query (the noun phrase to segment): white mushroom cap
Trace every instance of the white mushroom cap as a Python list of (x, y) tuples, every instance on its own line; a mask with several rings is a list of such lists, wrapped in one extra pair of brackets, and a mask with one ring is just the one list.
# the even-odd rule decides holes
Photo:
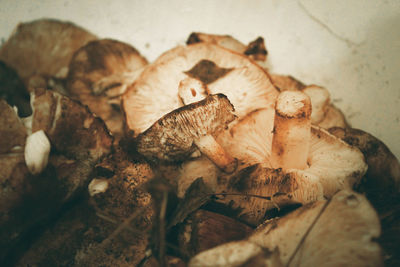
[[(274, 101), (278, 93), (271, 83), (268, 77), (262, 69), (246, 57), (235, 53), (215, 45), (201, 43), (183, 47), (177, 47), (163, 54), (152, 64), (145, 69), (134, 85), (131, 86), (123, 96), (123, 106), (126, 116), (127, 126), (137, 135), (147, 129), (161, 117), (175, 109), (179, 108), (182, 104), (178, 93), (179, 83), (183, 80), (188, 77), (187, 72), (193, 68), (199, 61), (204, 60), (212, 61), (220, 68), (230, 69), (241, 68), (248, 68), (247, 72), (240, 72), (244, 74), (248, 73), (260, 79), (258, 82), (259, 87), (253, 88), (253, 84), (245, 84), (240, 88), (243, 95), (245, 91), (247, 96), (240, 98), (242, 101), (253, 107), (253, 110), (264, 107), (269, 107)], [(230, 79), (235, 76), (225, 75), (219, 79)], [(261, 99), (255, 107), (253, 104), (253, 99)], [(244, 112), (239, 109), (235, 109), (240, 114)], [(263, 91), (265, 93), (261, 97), (259, 91)], [(240, 104), (232, 102), (235, 107)], [(262, 107), (258, 106), (262, 102)]]
[[(250, 236), (248, 240), (270, 250), (279, 249), (281, 259), (284, 265), (299, 266), (382, 266), (381, 248), (374, 240), (380, 235), (380, 223), (376, 212), (364, 196), (350, 191), (340, 191), (329, 201), (320, 201), (300, 208), (284, 217), (267, 221), (257, 229), (255, 233)], [(304, 236), (305, 240), (301, 243)], [(300, 246), (298, 251), (295, 249)]]
[(263, 251), (261, 247), (253, 243), (246, 241), (238, 241), (234, 242), (230, 242), (225, 244), (206, 251), (200, 253), (190, 260), (188, 266), (193, 267), (217, 267), (219, 266), (224, 267), (228, 267), (240, 266), (248, 261), (250, 258), (255, 256)]

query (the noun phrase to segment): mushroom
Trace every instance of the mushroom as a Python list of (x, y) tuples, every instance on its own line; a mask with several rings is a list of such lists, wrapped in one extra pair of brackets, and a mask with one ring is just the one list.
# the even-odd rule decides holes
[(348, 124), (342, 112), (335, 105), (331, 103), (330, 99), (330, 95), (328, 90), (320, 86), (314, 85), (306, 85), (292, 76), (287, 76), (275, 74), (270, 74), (271, 79), (274, 85), (282, 92), (287, 90), (290, 91), (301, 91), (308, 95), (311, 99), (312, 107), (311, 120), (312, 124), (317, 125), (323, 128), (328, 129), (335, 126), (340, 127), (348, 127)]
[[(227, 153), (239, 160), (239, 168), (237, 173), (231, 176), (221, 176), (216, 191), (229, 193), (221, 202), (230, 203), (236, 208), (242, 209), (240, 216), (249, 223), (256, 224), (264, 218), (265, 212), (277, 206), (281, 207), (297, 203), (307, 204), (325, 197), (329, 198), (340, 189), (350, 189), (359, 182), (367, 169), (364, 157), (358, 148), (351, 146), (320, 128), (310, 125), (310, 103), (308, 97), (300, 91), (285, 91), (278, 97), (276, 106), (278, 110), (275, 114), (269, 110), (259, 110), (248, 115), (228, 130), (221, 133), (216, 139)], [(272, 197), (271, 201), (247, 195), (257, 195), (267, 197)], [(294, 104), (290, 107), (281, 107), (285, 104)], [(297, 111), (300, 117), (293, 116)], [(293, 147), (286, 147), (292, 142)], [(292, 141), (297, 139), (301, 137), (301, 141)], [(229, 195), (231, 193), (240, 195)]]
[[(364, 155), (368, 166), (368, 170), (364, 178), (361, 182), (359, 189), (367, 192), (368, 197), (376, 198), (380, 198), (383, 192), (387, 194), (397, 194), (400, 190), (400, 164), (398, 160), (384, 143), (372, 135), (359, 129), (351, 128), (346, 129), (338, 127), (329, 128), (329, 132), (340, 138), (350, 145), (358, 147)], [(372, 199), (375, 205), (375, 199)]]
[(136, 49), (128, 44), (118, 41), (109, 39), (93, 40), (79, 49), (74, 54), (69, 65), (69, 70), (66, 82), (66, 90), (72, 97), (77, 99), (89, 107), (91, 111), (95, 113), (103, 119), (109, 129), (118, 139), (122, 136), (123, 128), (123, 116), (120, 109), (120, 97), (125, 91), (127, 87), (133, 83), (144, 67), (147, 63), (146, 59), (140, 55)]
[(271, 159), (273, 167), (287, 169), (305, 169), (307, 166), (311, 129), (311, 102), (309, 97), (305, 94), (299, 91), (283, 91), (279, 96), (276, 102), (273, 134), (271, 152)]
[(263, 62), (266, 61), (267, 51), (265, 47), (264, 40), (262, 37), (259, 37), (253, 41), (248, 44), (247, 46), (242, 43), (229, 35), (221, 35), (201, 33), (197, 32), (191, 33), (186, 42), (188, 45), (201, 42), (215, 44), (239, 53), (244, 54), (257, 61)]
[[(334, 195), (331, 200), (323, 200), (303, 206), (283, 217), (269, 220), (260, 225), (250, 237), (244, 240), (225, 244), (203, 252), (190, 259), (189, 266), (220, 266), (216, 263), (223, 262), (232, 266), (241, 266), (241, 264), (254, 256), (254, 250), (264, 249), (268, 251), (279, 251), (279, 260), (283, 266), (383, 266), (380, 246), (374, 241), (380, 234), (380, 225), (378, 217), (375, 211), (364, 196), (350, 191), (343, 190)], [(240, 257), (233, 257), (233, 251), (241, 250)]]
[(198, 149), (223, 171), (229, 173), (233, 172), (237, 166), (237, 161), (233, 158), (229, 156), (215, 140), (213, 135), (222, 130), (237, 117), (233, 114), (234, 108), (225, 95), (217, 94), (219, 95), (211, 95), (201, 101), (184, 106), (165, 115), (144, 132), (139, 135), (136, 139), (136, 143), (138, 152), (151, 159), (156, 159), (170, 161), (177, 161), (186, 159), (193, 152)]
[[(39, 83), (43, 86), (47, 86), (47, 79), (53, 77), (64, 78), (67, 73), (68, 64), (74, 52), (88, 42), (97, 38), (96, 36), (85, 30), (69, 22), (65, 22), (51, 19), (41, 19), (33, 21), (19, 24), (10, 37), (2, 46), (0, 50), (0, 60), (4, 61), (9, 66), (16, 70), (28, 89), (29, 89), (31, 84)], [(45, 79), (44, 83), (39, 81)], [(34, 82), (35, 79), (40, 82)]]
[[(154, 62), (147, 67), (133, 85), (129, 87), (123, 97), (123, 109), (125, 113), (128, 129), (133, 130), (135, 137), (148, 128), (164, 115), (178, 108), (183, 104), (178, 92), (179, 84), (189, 77), (199, 79), (202, 75), (198, 74), (203, 70), (211, 72), (211, 80), (202, 80), (209, 90), (208, 94), (224, 93), (231, 101), (239, 117), (259, 108), (272, 108), (278, 93), (263, 70), (244, 56), (214, 45), (205, 43), (200, 43), (184, 47), (177, 47), (163, 54)], [(215, 77), (215, 72), (219, 73), (220, 77)], [(231, 71), (235, 71), (235, 75), (230, 75)]]

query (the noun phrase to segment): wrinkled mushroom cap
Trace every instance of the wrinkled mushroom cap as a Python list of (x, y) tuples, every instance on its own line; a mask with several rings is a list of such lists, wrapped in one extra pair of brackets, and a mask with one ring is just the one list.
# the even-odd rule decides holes
[[(218, 46), (204, 43), (200, 43), (184, 47), (177, 47), (163, 54), (153, 63), (147, 67), (136, 81), (127, 91), (123, 96), (123, 107), (126, 117), (127, 126), (137, 135), (148, 128), (161, 117), (182, 105), (178, 92), (179, 83), (183, 80), (188, 77), (187, 73), (202, 60), (206, 60), (214, 62), (218, 68), (230, 69), (243, 68), (242, 74), (250, 73), (252, 77), (258, 77), (260, 80), (254, 83), (259, 86), (255, 89), (252, 84), (240, 84), (240, 88), (236, 89), (232, 89), (237, 85), (232, 81), (225, 90), (230, 90), (235, 94), (239, 92), (244, 96), (237, 98), (246, 103), (254, 109), (265, 107), (272, 107), (275, 99), (278, 93), (263, 70), (244, 56), (225, 49)], [(231, 79), (235, 76), (225, 75), (218, 79)], [(247, 112), (240, 109), (234, 108), (238, 114)], [(229, 99), (234, 98), (227, 92), (223, 92)], [(240, 106), (240, 103), (231, 102), (235, 107)], [(212, 83), (206, 85), (213, 88)], [(221, 93), (216, 90), (211, 93)], [(252, 105), (256, 98), (256, 105)], [(217, 79), (214, 83), (218, 83)], [(216, 84), (214, 88), (218, 88)]]
[(5, 44), (0, 48), (0, 59), (16, 70), (27, 87), (29, 86), (29, 79), (33, 76), (37, 75), (42, 76), (63, 76), (71, 58), (74, 52), (89, 41), (96, 39), (96, 36), (81, 28), (69, 22), (65, 22), (51, 19), (42, 19), (19, 24)]
[(229, 101), (226, 96), (219, 94), (217, 95), (211, 95), (201, 101), (190, 104), (177, 109), (165, 115), (161, 118), (147, 130), (138, 136), (136, 140), (137, 148), (140, 153), (149, 158), (170, 161), (177, 161), (185, 159), (197, 149), (193, 141), (203, 136), (212, 135), (226, 128), (235, 118), (233, 106)]

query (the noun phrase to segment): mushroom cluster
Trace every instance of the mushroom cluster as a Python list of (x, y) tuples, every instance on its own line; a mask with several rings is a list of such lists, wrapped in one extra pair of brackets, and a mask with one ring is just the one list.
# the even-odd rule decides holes
[[(291, 76), (272, 73), (267, 67), (267, 51), (262, 36), (246, 45), (228, 35), (191, 33), (186, 43), (168, 50), (150, 64), (132, 45), (117, 40), (101, 38), (69, 22), (44, 19), (21, 24), (0, 49), (0, 199), (1, 252), (0, 260), (12, 265), (149, 266), (287, 266), (291, 265), (314, 266), (368, 265), (379, 266), (389, 259), (396, 264), (396, 244), (375, 240), (389, 232), (385, 228), (398, 223), (400, 179), (400, 163), (383, 143), (367, 133), (351, 128), (342, 112), (331, 103), (329, 91), (322, 86), (305, 84)], [(29, 239), (29, 245), (21, 246), (25, 239)], [(390, 221), (381, 215), (389, 213)]]

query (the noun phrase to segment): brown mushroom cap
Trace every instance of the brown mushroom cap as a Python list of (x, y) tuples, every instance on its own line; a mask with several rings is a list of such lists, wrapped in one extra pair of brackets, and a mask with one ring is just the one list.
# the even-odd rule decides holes
[(56, 76), (64, 73), (74, 52), (88, 42), (97, 38), (97, 37), (85, 30), (69, 22), (65, 22), (51, 19), (41, 19), (33, 21), (19, 24), (5, 44), (0, 48), (0, 59), (16, 70), (27, 87), (29, 87), (29, 79), (35, 75), (44, 76)]
[(165, 115), (148, 129), (137, 137), (136, 141), (138, 151), (145, 156), (149, 158), (170, 161), (179, 161), (185, 159), (196, 150), (195, 140), (208, 135), (212, 135), (226, 128), (228, 124), (235, 119), (234, 110), (232, 105), (225, 95), (211, 95), (201, 101), (190, 104), (177, 109)]
[(122, 135), (123, 121), (123, 116), (120, 109), (120, 97), (129, 85), (131, 85), (140, 73), (143, 67), (147, 64), (147, 60), (139, 54), (137, 50), (128, 44), (119, 41), (108, 39), (96, 40), (90, 42), (75, 52), (69, 65), (69, 70), (66, 82), (66, 89), (70, 95), (89, 107), (90, 110), (102, 118), (111, 132), (119, 137)]
[(358, 147), (365, 156), (368, 166), (368, 170), (364, 178), (361, 183), (361, 190), (364, 190), (373, 197), (383, 194), (383, 192), (388, 193), (398, 193), (400, 190), (400, 164), (398, 160), (384, 143), (377, 138), (366, 132), (359, 129), (350, 128), (344, 129), (339, 127), (329, 128), (329, 132), (340, 138), (349, 144)]
[[(175, 109), (179, 108), (182, 104), (181, 100), (178, 94), (179, 83), (183, 80), (188, 77), (187, 72), (202, 60), (206, 60), (211, 61), (220, 68), (228, 69), (243, 68), (242, 75), (248, 74), (259, 79), (250, 84), (245, 82), (240, 84), (226, 82), (223, 87), (215, 85), (216, 90), (213, 90), (213, 84), (217, 84), (220, 79), (227, 79), (229, 80), (237, 76), (224, 75), (212, 83), (206, 85), (213, 94), (220, 93), (224, 93), (230, 99), (239, 99), (243, 102), (248, 104), (252, 108), (242, 109), (241, 103), (232, 102), (238, 114), (245, 113), (258, 108), (272, 108), (275, 99), (278, 93), (263, 70), (244, 56), (235, 53), (215, 45), (200, 43), (184, 47), (177, 47), (163, 54), (152, 64), (147, 67), (136, 81), (127, 91), (123, 96), (123, 108), (126, 115), (127, 126), (137, 135), (148, 128), (161, 117)], [(254, 78), (239, 78), (239, 80), (245, 81)], [(240, 94), (242, 97), (234, 97), (230, 94)], [(227, 91), (219, 92), (217, 89), (223, 89)], [(225, 84), (229, 84), (227, 89)], [(253, 87), (256, 83), (257, 87)]]

